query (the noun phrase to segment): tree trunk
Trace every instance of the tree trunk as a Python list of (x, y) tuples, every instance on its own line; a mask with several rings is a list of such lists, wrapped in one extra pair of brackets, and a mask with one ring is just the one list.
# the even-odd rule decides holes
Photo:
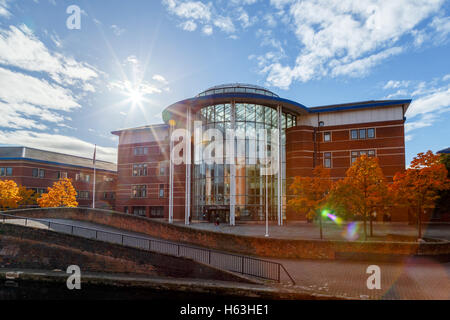
[(371, 213), (370, 218), (370, 237), (373, 237), (373, 218)]
[(366, 213), (366, 209), (364, 209), (363, 219), (364, 225), (364, 240), (367, 240), (367, 226), (366, 219), (367, 221)]
[(319, 211), (319, 218), (320, 234), (320, 238), (322, 241), (323, 237), (322, 222), (322, 215)]
[(418, 207), (417, 221), (418, 225), (418, 239), (421, 239), (422, 237), (421, 219), (421, 211), (422, 211), (420, 207)]

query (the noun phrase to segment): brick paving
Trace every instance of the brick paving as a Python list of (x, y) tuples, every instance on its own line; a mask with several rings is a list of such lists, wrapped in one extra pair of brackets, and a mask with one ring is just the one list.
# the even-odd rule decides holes
[[(450, 300), (450, 263), (441, 263), (423, 258), (412, 258), (402, 263), (385, 263), (348, 261), (312, 260), (284, 260), (269, 259), (282, 263), (297, 283), (293, 287), (285, 276), (281, 285), (285, 288), (296, 289), (313, 293), (360, 299), (437, 299)], [(230, 232), (230, 228), (241, 234), (258, 233), (265, 228), (260, 225), (246, 225), (233, 228), (223, 225), (216, 226), (205, 224), (195, 224), (191, 227), (211, 228), (216, 227), (216, 231), (223, 230)], [(367, 266), (377, 264), (381, 270), (381, 289), (368, 290), (366, 283), (369, 276), (366, 272)], [(119, 231), (130, 235), (145, 236), (140, 234), (91, 223), (71, 220), (43, 219), (86, 227), (94, 227), (100, 230), (109, 231)], [(302, 231), (303, 235), (316, 231), (312, 229), (303, 230), (297, 225), (285, 227), (271, 226), (271, 236), (275, 236), (277, 228), (286, 228), (290, 232)], [(402, 232), (408, 233), (408, 226), (403, 226)], [(395, 224), (390, 224), (390, 228), (394, 228)], [(437, 232), (445, 232), (445, 228), (441, 230)]]
[[(319, 228), (316, 223), (297, 222), (288, 222), (285, 226), (280, 226), (273, 224), (269, 224), (269, 236), (273, 238), (288, 239), (319, 239)], [(189, 226), (196, 229), (242, 235), (264, 237), (265, 233), (265, 223), (243, 223), (232, 226), (222, 223), (217, 226), (212, 223), (194, 222)], [(416, 226), (409, 225), (406, 223), (389, 223), (377, 222), (373, 224), (374, 241), (389, 234), (404, 236), (417, 236), (417, 231)], [(450, 240), (450, 224), (432, 224), (423, 226), (423, 233), (424, 237), (443, 239)], [(327, 222), (323, 224), (323, 233), (325, 239), (340, 240), (346, 240), (347, 232), (347, 223), (339, 226), (334, 223)], [(357, 221), (358, 239), (363, 239), (363, 223)], [(184, 221), (175, 223), (184, 225)], [(369, 225), (367, 227), (369, 233)]]

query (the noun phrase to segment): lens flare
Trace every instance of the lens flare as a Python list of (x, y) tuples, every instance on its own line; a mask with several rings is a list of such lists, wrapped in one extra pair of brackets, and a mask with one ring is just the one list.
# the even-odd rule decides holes
[(359, 236), (358, 229), (358, 225), (356, 222), (352, 222), (350, 223), (349, 223), (344, 231), (343, 235), (346, 240), (352, 241), (357, 240)]

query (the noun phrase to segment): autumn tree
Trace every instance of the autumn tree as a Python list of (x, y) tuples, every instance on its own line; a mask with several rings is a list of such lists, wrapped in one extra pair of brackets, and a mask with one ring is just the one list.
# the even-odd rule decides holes
[[(443, 215), (450, 214), (450, 189), (446, 189), (448, 190), (443, 190), (439, 191), (439, 197), (436, 202), (435, 213), (439, 216)], [(447, 170), (448, 174), (447, 176), (450, 180), (450, 154), (441, 154), (441, 161), (445, 166)]]
[(387, 185), (382, 171), (379, 165), (377, 158), (365, 155), (361, 155), (346, 172), (346, 178), (335, 183), (330, 193), (329, 200), (330, 206), (339, 207), (363, 218), (365, 239), (367, 239), (367, 219), (370, 214), (371, 232), (372, 230), (372, 214), (376, 207), (383, 205), (384, 197), (387, 193)]
[(36, 205), (37, 203), (37, 198), (38, 196), (35, 191), (31, 189), (27, 189), (27, 188), (23, 186), (19, 186), (19, 195), (21, 198), (21, 199), (18, 203), (19, 206), (29, 206)]
[(409, 168), (403, 172), (397, 173), (394, 177), (391, 189), (392, 193), (395, 194), (397, 202), (400, 205), (413, 208), (416, 216), (418, 229), (418, 238), (422, 238), (421, 220), (421, 216), (424, 209), (429, 208), (434, 208), (436, 200), (439, 198), (439, 191), (450, 190), (450, 181), (448, 178), (448, 172), (439, 155), (435, 155), (431, 150), (425, 153), (419, 153), (412, 161)]
[(78, 203), (76, 200), (76, 191), (71, 182), (71, 179), (66, 178), (58, 181), (53, 184), (53, 186), (48, 188), (48, 192), (41, 195), (41, 197), (37, 199), (37, 201), (40, 207), (77, 207)]
[(317, 166), (313, 171), (313, 177), (295, 177), (293, 182), (289, 187), (294, 197), (287, 204), (297, 211), (304, 212), (309, 219), (319, 218), (320, 232), (320, 238), (323, 239), (322, 220), (320, 212), (327, 202), (327, 196), (332, 184), (329, 169), (326, 169), (321, 166)]
[(20, 195), (19, 194), (19, 189), (16, 183), (12, 180), (3, 180), (5, 181), (0, 180), (0, 208), (1, 210), (5, 210), (9, 208), (17, 208), (18, 204), (21, 199)]

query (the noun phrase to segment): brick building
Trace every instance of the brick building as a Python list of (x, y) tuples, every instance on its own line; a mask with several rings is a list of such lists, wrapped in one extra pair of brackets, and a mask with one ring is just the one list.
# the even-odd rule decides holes
[[(166, 108), (163, 113), (164, 124), (113, 131), (119, 136), (116, 210), (151, 217), (163, 217), (169, 220), (207, 220), (217, 216), (232, 225), (238, 221), (255, 221), (264, 220), (266, 215), (281, 226), (286, 219), (305, 219), (294, 212), (289, 212), (286, 205), (289, 195), (288, 187), (294, 176), (310, 176), (314, 167), (320, 164), (331, 169), (331, 174), (334, 179), (342, 178), (353, 161), (362, 154), (378, 157), (382, 169), (389, 181), (397, 171), (405, 169), (404, 116), (411, 100), (394, 100), (370, 101), (308, 108), (296, 102), (282, 98), (266, 89), (258, 86), (241, 84), (232, 84), (213, 87), (192, 98), (180, 101)], [(219, 137), (223, 139), (223, 148), (210, 151), (215, 159), (220, 158), (224, 161), (211, 163), (205, 153), (206, 145)], [(407, 215), (399, 211), (392, 213), (392, 221), (407, 221)], [(178, 163), (170, 160), (175, 157), (191, 160)], [(269, 175), (265, 170), (268, 162), (274, 169)], [(184, 136), (178, 129), (186, 129), (189, 133)], [(173, 132), (177, 135), (176, 139), (169, 139)], [(228, 129), (233, 133), (232, 137), (227, 135)]]
[[(47, 191), (47, 187), (51, 186), (61, 178), (70, 178), (77, 192), (77, 200), (80, 207), (91, 207), (93, 202), (93, 160), (86, 158), (42, 150), (25, 147), (9, 147), (0, 147), (0, 179), (5, 180), (14, 180), (17, 184), (33, 190), (39, 194)], [(102, 208), (115, 209), (115, 192), (117, 176), (116, 165), (108, 162), (96, 160), (96, 208)]]

